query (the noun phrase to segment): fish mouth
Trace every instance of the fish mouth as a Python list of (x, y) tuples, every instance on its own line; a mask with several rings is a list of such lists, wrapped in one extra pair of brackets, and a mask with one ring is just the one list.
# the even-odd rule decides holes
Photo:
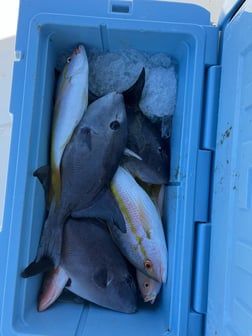
[(81, 53), (81, 46), (80, 45), (74, 49), (74, 54), (77, 55)]
[(156, 298), (156, 294), (154, 293), (147, 295), (144, 297), (144, 302), (150, 302), (152, 305), (154, 303)]

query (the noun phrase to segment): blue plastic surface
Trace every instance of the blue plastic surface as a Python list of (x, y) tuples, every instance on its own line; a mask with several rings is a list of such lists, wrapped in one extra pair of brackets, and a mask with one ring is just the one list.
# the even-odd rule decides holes
[(241, 6), (246, 0), (226, 0), (223, 4), (222, 11), (221, 11), (218, 24), (220, 25), (218, 26), (222, 26), (224, 27), (232, 17), (233, 16), (234, 16)]
[[(14, 71), (11, 110), (14, 116), (5, 214), (2, 232), (0, 234), (1, 255), (0, 268), (0, 334), (5, 336), (20, 335), (47, 335), (58, 336), (83, 335), (87, 336), (100, 335), (135, 335), (139, 336), (168, 335), (182, 336), (199, 334), (202, 329), (202, 319), (200, 315), (192, 311), (192, 273), (195, 225), (195, 210), (198, 151), (200, 147), (203, 106), (203, 94), (205, 82), (206, 67), (217, 63), (218, 28), (211, 26), (208, 12), (198, 6), (155, 1), (118, 2), (102, 1), (95, 7), (93, 1), (36, 1), (22, 0), (20, 6), (20, 12), (16, 44), (16, 49), (21, 55), (21, 60), (15, 64)], [(166, 223), (165, 228), (169, 251), (168, 280), (155, 306), (142, 306), (136, 314), (128, 315), (112, 312), (93, 305), (57, 304), (43, 313), (38, 313), (36, 309), (37, 294), (41, 283), (41, 276), (23, 280), (19, 274), (35, 256), (45, 213), (44, 195), (41, 187), (32, 174), (36, 168), (48, 162), (48, 152), (54, 81), (54, 69), (59, 54), (66, 49), (72, 48), (78, 43), (83, 43), (87, 48), (94, 47), (104, 50), (113, 50), (125, 48), (133, 48), (151, 53), (164, 52), (171, 56), (178, 64), (178, 90), (176, 111), (174, 116), (172, 134), (171, 179), (167, 187), (166, 202)]]
[(215, 165), (214, 172), (213, 204), (212, 211), (212, 238), (210, 260), (209, 294), (206, 329), (206, 335), (237, 336), (248, 336), (252, 334), (252, 68), (252, 6), (250, 0), (240, 11), (227, 26), (224, 33), (223, 45), (219, 116), (218, 121)]
[(210, 249), (211, 227), (210, 223), (199, 223), (196, 228), (196, 244), (195, 259), (194, 286), (193, 295), (194, 293), (193, 300), (193, 308), (197, 313), (205, 314), (207, 310), (207, 300), (208, 296), (207, 296), (209, 273), (209, 259)]

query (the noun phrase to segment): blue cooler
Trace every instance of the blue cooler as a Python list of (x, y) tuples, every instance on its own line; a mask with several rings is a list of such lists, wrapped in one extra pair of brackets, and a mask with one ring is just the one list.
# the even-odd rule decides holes
[[(5, 336), (23, 335), (80, 336), (248, 336), (252, 336), (252, 1), (241, 1), (229, 6), (219, 26), (212, 26), (208, 11), (196, 5), (161, 1), (134, 0), (105, 0), (97, 2), (91, 0), (59, 1), (44, 0), (40, 1), (21, 0), (16, 43), (16, 60), (14, 70), (11, 105), (10, 109), (13, 114), (13, 126), (6, 203), (3, 226), (0, 236), (0, 335)], [(166, 190), (165, 225), (169, 256), (168, 265), (168, 279), (155, 305), (143, 304), (135, 314), (123, 314), (104, 309), (92, 304), (79, 304), (59, 302), (43, 313), (37, 313), (37, 296), (41, 283), (41, 275), (26, 279), (21, 278), (20, 273), (35, 257), (45, 214), (45, 204), (43, 190), (32, 174), (35, 169), (47, 163), (49, 143), (55, 63), (62, 49), (73, 48), (78, 43), (82, 43), (88, 48), (94, 47), (102, 51), (113, 51), (126, 48), (131, 48), (150, 53), (162, 52), (172, 57), (178, 65), (178, 81), (176, 110), (174, 114), (171, 143), (171, 178)]]

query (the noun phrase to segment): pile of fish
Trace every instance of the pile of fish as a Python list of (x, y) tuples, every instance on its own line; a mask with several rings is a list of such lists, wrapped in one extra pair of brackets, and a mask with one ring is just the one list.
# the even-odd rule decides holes
[(167, 277), (167, 249), (162, 222), (162, 204), (164, 185), (168, 183), (170, 155), (169, 138), (162, 138), (159, 124), (151, 122), (140, 110), (139, 105), (145, 81), (145, 69), (143, 68), (136, 82), (129, 88), (121, 93), (114, 91), (99, 97), (88, 91), (88, 83), (89, 65), (84, 45), (79, 45), (68, 59), (58, 81), (54, 111), (50, 158), (50, 166), (43, 166), (34, 172), (44, 187), (48, 214), (44, 223), (35, 260), (22, 272), (22, 277), (28, 277), (41, 273), (45, 273), (38, 304), (38, 311), (46, 310), (61, 294), (65, 288), (84, 299), (99, 305), (119, 312), (132, 313), (136, 311), (138, 306), (138, 290), (142, 295), (144, 301), (153, 303)]

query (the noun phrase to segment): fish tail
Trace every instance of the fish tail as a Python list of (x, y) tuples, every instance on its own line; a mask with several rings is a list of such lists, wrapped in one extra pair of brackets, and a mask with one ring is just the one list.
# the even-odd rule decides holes
[(44, 257), (40, 259), (39, 262), (34, 261), (27, 266), (23, 271), (21, 274), (21, 275), (23, 278), (27, 278), (38, 274), (44, 272), (51, 270), (53, 267), (53, 263), (52, 259), (47, 257)]
[(40, 240), (38, 248), (37, 253), (36, 259), (22, 272), (21, 277), (29, 277), (52, 269), (60, 264), (62, 242), (63, 226), (65, 221), (60, 211), (54, 211), (55, 207), (54, 201), (53, 201), (50, 209), (48, 217), (45, 221)]

